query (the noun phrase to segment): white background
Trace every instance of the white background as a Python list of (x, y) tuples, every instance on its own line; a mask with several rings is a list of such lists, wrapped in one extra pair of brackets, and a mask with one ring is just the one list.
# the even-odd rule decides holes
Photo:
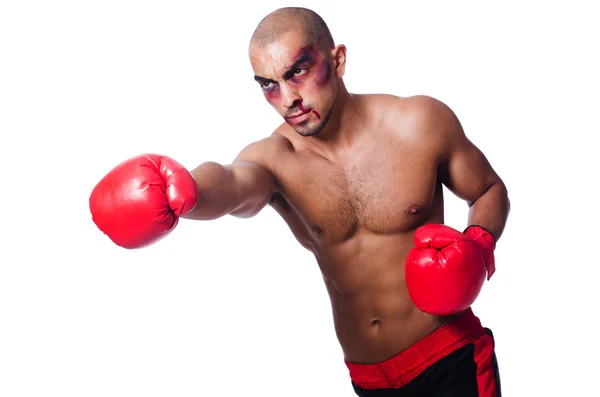
[[(88, 207), (89, 192), (101, 177), (124, 158), (150, 151), (170, 155), (190, 168), (209, 160), (227, 163), (248, 143), (268, 135), (281, 121), (255, 85), (247, 55), (248, 40), (260, 19), (272, 10), (291, 3), (278, 1), (228, 2), (107, 0), (103, 1), (4, 1), (0, 7), (1, 250), (0, 269), (0, 396), (179, 396), (353, 396), (333, 327), (329, 303), (317, 266), (270, 208), (250, 220), (224, 218), (211, 222), (184, 221), (165, 241), (144, 250), (127, 251), (112, 244), (93, 224)], [(350, 92), (384, 92), (404, 96), (423, 93), (441, 99), (457, 112), (469, 137), (482, 149), (508, 186), (513, 209), (496, 253), (498, 271), (473, 308), (495, 334), (505, 396), (591, 395), (596, 388), (598, 345), (593, 324), (598, 296), (597, 179), (598, 91), (598, 27), (596, 15), (583, 3), (512, 2), (369, 2), (298, 1), (323, 15), (338, 42), (349, 47), (345, 80)], [(460, 229), (466, 225), (467, 205), (447, 195), (447, 223)]]

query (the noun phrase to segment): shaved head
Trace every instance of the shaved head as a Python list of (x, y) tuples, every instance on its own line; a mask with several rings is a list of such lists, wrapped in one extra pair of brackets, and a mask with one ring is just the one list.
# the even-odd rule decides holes
[(328, 51), (334, 48), (334, 41), (328, 27), (323, 19), (316, 13), (310, 9), (299, 7), (284, 7), (274, 11), (263, 18), (255, 30), (250, 42), (251, 46), (255, 45), (261, 48), (279, 39), (283, 34), (291, 31), (295, 31), (302, 35), (308, 44), (313, 45), (323, 51)]
[(286, 7), (275, 10), (262, 19), (253, 33), (249, 47), (249, 57), (254, 73), (254, 77), (266, 99), (284, 119), (289, 126), (302, 136), (311, 136), (320, 133), (328, 123), (335, 106), (338, 92), (345, 89), (341, 79), (344, 73), (346, 49), (344, 45), (335, 45), (330, 30), (322, 18), (312, 10), (300, 7)]

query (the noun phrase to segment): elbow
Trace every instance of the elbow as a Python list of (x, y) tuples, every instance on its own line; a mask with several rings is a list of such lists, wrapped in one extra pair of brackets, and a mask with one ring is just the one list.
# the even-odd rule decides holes
[(507, 187), (505, 183), (500, 179), (494, 184), (497, 186), (499, 199), (501, 203), (503, 203), (507, 215), (510, 210), (510, 200)]
[(510, 207), (510, 202), (506, 185), (501, 179), (496, 179), (495, 181), (486, 186), (480, 194), (478, 194), (476, 198), (467, 201), (469, 207), (473, 207), (475, 204), (483, 199), (487, 200), (492, 200), (499, 204), (503, 207), (508, 211)]
[(511, 203), (507, 188), (505, 184), (502, 180), (498, 179), (490, 189), (489, 192), (500, 211), (504, 220), (508, 217), (511, 207)]
[(510, 212), (511, 208), (511, 203), (506, 187), (505, 188), (505, 192), (504, 196), (505, 204), (505, 209), (506, 215), (507, 217)]

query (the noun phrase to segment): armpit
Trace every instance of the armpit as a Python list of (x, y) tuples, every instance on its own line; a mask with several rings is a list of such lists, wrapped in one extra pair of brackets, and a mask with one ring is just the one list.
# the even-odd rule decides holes
[(278, 192), (274, 192), (271, 196), (269, 203), (272, 207), (286, 211), (290, 210), (290, 206), (286, 199)]

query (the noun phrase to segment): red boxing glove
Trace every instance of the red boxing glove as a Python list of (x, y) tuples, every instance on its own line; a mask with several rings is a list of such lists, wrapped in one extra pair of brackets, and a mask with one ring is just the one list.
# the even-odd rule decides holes
[(116, 244), (127, 249), (140, 248), (151, 245), (165, 237), (177, 226), (180, 215), (186, 214), (196, 206), (198, 191), (197, 184), (190, 172), (177, 162), (171, 158), (154, 154), (147, 154), (134, 157), (119, 164), (100, 180), (93, 190), (89, 199), (89, 205), (93, 220), (99, 229), (103, 232)]
[[(444, 225), (438, 224), (429, 224), (418, 228), (414, 236), (415, 247), (408, 254), (405, 267), (406, 283), (409, 294), (415, 305), (423, 312), (443, 316), (459, 313), (471, 306), (479, 294), (485, 280), (488, 267), (485, 262), (490, 258), (489, 242), (490, 234), (474, 226), (467, 229), (466, 234)], [(490, 255), (493, 259), (493, 243)]]

